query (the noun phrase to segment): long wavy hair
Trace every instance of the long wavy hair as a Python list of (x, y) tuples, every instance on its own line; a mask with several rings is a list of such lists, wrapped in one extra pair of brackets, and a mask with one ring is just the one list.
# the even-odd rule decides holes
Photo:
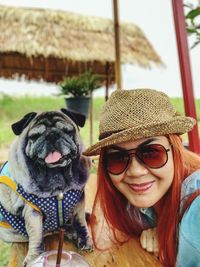
[[(157, 233), (159, 245), (159, 258), (163, 265), (167, 267), (174, 267), (176, 263), (176, 259), (178, 246), (178, 225), (183, 214), (180, 215), (180, 202), (181, 186), (184, 179), (193, 172), (198, 169), (200, 169), (200, 158), (194, 153), (184, 148), (181, 138), (177, 135), (172, 134), (167, 136), (172, 145), (173, 157), (175, 168), (173, 181), (171, 187), (160, 201), (162, 208), (157, 215)], [(102, 150), (100, 156), (98, 170), (98, 178), (97, 191), (93, 207), (92, 216), (94, 219), (97, 214), (97, 209), (102, 211), (107, 224), (112, 233), (113, 241), (117, 243), (122, 243), (134, 236), (140, 236), (142, 231), (148, 228), (146, 224), (138, 220), (138, 216), (136, 215), (130, 219), (126, 208), (127, 206), (127, 200), (113, 185), (109, 176), (106, 172), (103, 165), (104, 150)], [(92, 234), (95, 246), (99, 249), (96, 235), (96, 230), (95, 219), (91, 223)], [(198, 194), (199, 196), (199, 191), (198, 191), (191, 196), (183, 207), (184, 212)], [(123, 233), (127, 237), (123, 240), (117, 237), (119, 232)], [(137, 212), (139, 210), (135, 208)]]

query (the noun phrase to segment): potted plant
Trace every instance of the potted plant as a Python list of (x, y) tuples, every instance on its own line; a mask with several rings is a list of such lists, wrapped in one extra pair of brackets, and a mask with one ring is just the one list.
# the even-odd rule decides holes
[(65, 101), (68, 108), (72, 110), (76, 111), (85, 115), (88, 117), (88, 114), (91, 96), (92, 91), (93, 91), (101, 86), (101, 79), (99, 75), (93, 74), (89, 71), (82, 73), (78, 76), (67, 77), (59, 84), (61, 92), (65, 96)]

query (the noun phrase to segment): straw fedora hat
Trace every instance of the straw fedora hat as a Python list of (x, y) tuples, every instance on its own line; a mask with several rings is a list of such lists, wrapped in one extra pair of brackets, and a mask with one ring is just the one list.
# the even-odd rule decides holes
[(132, 140), (135, 140), (148, 137), (170, 134), (182, 134), (191, 130), (195, 123), (195, 119), (178, 114), (170, 101), (170, 98), (165, 93), (151, 89), (137, 89), (133, 90), (118, 90), (114, 91), (109, 99), (106, 103), (101, 114), (100, 118), (99, 133), (100, 131), (99, 142), (93, 145), (83, 152), (85, 156), (99, 155), (101, 148), (114, 144)]

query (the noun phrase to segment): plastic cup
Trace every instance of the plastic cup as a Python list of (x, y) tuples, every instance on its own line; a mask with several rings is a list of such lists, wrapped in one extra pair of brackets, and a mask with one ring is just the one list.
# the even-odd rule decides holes
[(90, 267), (89, 263), (84, 259), (84, 257), (77, 253), (72, 251), (69, 251), (70, 255), (71, 253), (72, 258), (69, 264), (69, 267)]
[(56, 264), (57, 259), (57, 255), (58, 251), (56, 250), (51, 251), (47, 252), (46, 256), (45, 254), (44, 262), (43, 266), (46, 267), (68, 267), (72, 257), (71, 254), (65, 251), (62, 251), (61, 257), (61, 261), (60, 264)]
[(56, 265), (57, 254), (57, 250), (51, 250), (53, 251), (48, 251), (43, 253), (32, 263), (31, 267), (90, 267), (89, 263), (84, 259), (84, 257), (77, 253), (76, 252), (63, 250), (62, 252), (62, 256), (61, 258), (62, 260), (60, 265)]

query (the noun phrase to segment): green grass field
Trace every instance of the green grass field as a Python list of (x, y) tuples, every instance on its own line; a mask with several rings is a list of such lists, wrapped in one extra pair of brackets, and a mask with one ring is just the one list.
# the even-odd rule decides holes
[(6, 267), (8, 263), (9, 254), (10, 252), (11, 244), (7, 243), (4, 243), (4, 242), (0, 240), (0, 266), (2, 267)]
[[(10, 125), (23, 117), (27, 113), (33, 111), (59, 110), (61, 108), (65, 107), (65, 103), (63, 98), (49, 97), (38, 97), (40, 98), (26, 97), (17, 98), (6, 96), (0, 96), (0, 148), (8, 148), (12, 140), (14, 139), (14, 135), (11, 130)], [(98, 131), (99, 115), (101, 110), (104, 103), (105, 102), (103, 98), (95, 98), (93, 102), (93, 142), (97, 141), (98, 137)], [(10, 245), (0, 241), (0, 267), (6, 266), (9, 253)], [(88, 119), (84, 128), (80, 131), (85, 147), (89, 146), (90, 142), (90, 124)], [(176, 108), (179, 113), (184, 114), (184, 110), (183, 101), (181, 98), (173, 98), (172, 101)], [(200, 98), (196, 102), (197, 115), (200, 128)], [(187, 139), (187, 136), (183, 137)]]
[[(26, 97), (16, 98), (8, 96), (0, 96), (0, 148), (8, 148), (11, 142), (14, 138), (14, 134), (12, 133), (10, 125), (15, 122), (21, 118), (27, 113), (33, 111), (59, 110), (61, 108), (65, 107), (65, 103), (63, 98), (55, 97), (40, 97), (36, 98), (30, 97)], [(93, 142), (97, 141), (98, 135), (98, 121), (100, 112), (105, 101), (104, 98), (95, 98), (93, 102)], [(86, 147), (90, 145), (90, 124), (88, 119), (84, 128), (80, 130), (81, 136)], [(184, 110), (183, 101), (181, 98), (173, 98), (172, 101), (176, 108), (179, 113), (184, 114)], [(200, 121), (200, 99), (196, 100), (196, 105), (198, 120)], [(200, 128), (200, 122), (199, 126)]]

